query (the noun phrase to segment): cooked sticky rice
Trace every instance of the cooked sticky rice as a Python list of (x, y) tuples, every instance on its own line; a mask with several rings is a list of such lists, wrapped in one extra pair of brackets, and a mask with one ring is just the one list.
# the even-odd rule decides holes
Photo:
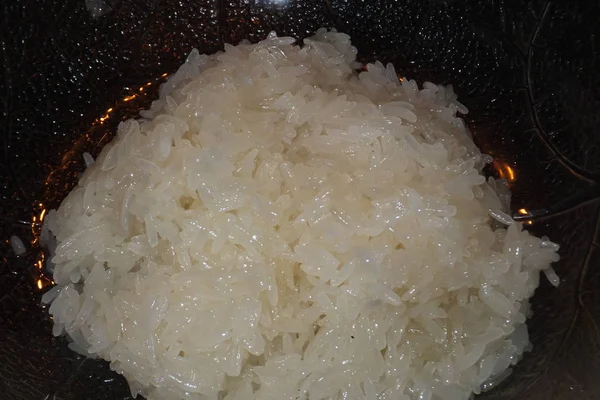
[(543, 270), (558, 285), (550, 264), (558, 259), (556, 243), (531, 235), (509, 216), (510, 195), (505, 182), (483, 177), (482, 168), (493, 159), (479, 151), (459, 114), (468, 112), (449, 87), (399, 77), (391, 64), (359, 64), (348, 34), (321, 30), (300, 44), (295, 39), (272, 34), (262, 42), (225, 46), (225, 51), (208, 56), (193, 50), (181, 68), (161, 87), (160, 96), (139, 118), (122, 122), (114, 140), (104, 148), (96, 160), (85, 154), (87, 170), (58, 209), (47, 214), (44, 234), (56, 241), (52, 259), (56, 286), (44, 295), (54, 322), (54, 335), (68, 334), (72, 350), (109, 361), (111, 368), (126, 377), (133, 393), (157, 400), (296, 400), (343, 399), (393, 400), (426, 399), (465, 400), (506, 376), (529, 346), (526, 323), (530, 302)]

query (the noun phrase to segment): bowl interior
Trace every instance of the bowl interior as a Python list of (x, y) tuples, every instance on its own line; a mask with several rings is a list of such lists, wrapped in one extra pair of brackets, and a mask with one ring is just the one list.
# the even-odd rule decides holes
[(126, 383), (103, 362), (81, 358), (67, 350), (65, 339), (51, 337), (51, 322), (38, 301), (52, 281), (44, 268), (44, 254), (37, 244), (40, 223), (48, 209), (56, 208), (84, 168), (82, 154), (88, 152), (95, 156), (112, 137), (118, 123), (148, 106), (165, 75), (174, 71), (193, 47), (210, 54), (222, 48), (224, 42), (258, 41), (273, 29), (279, 34), (303, 38), (323, 26), (350, 33), (362, 59), (393, 62), (399, 74), (421, 82), (452, 83), (460, 99), (471, 110), (465, 119), (480, 149), (496, 158), (487, 173), (507, 179), (513, 192), (513, 211), (524, 209), (537, 217), (523, 221), (527, 228), (560, 244), (561, 261), (554, 266), (563, 283), (553, 289), (544, 278), (532, 302), (534, 315), (528, 322), (533, 348), (502, 385), (477, 397), (484, 399), (590, 399), (600, 397), (600, 382), (595, 378), (600, 362), (600, 195), (598, 179), (600, 175), (600, 62), (594, 50), (600, 46), (600, 37), (595, 30), (599, 8), (595, 2), (503, 1), (379, 0), (367, 2), (356, 0), (252, 0), (220, 1), (130, 0), (68, 0), (54, 4), (18, 0), (3, 6), (4, 20), (1, 35), (0, 126), (2, 130), (0, 162), (1, 204), (0, 233), (3, 240), (17, 234), (29, 247), (26, 256), (15, 258), (6, 239), (0, 249), (0, 375), (6, 399), (130, 399)]

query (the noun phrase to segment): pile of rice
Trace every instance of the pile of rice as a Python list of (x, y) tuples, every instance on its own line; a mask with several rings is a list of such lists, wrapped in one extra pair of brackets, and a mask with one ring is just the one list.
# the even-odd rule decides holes
[(392, 65), (369, 64), (364, 72), (357, 73), (356, 51), (346, 34), (322, 30), (298, 47), (293, 38), (271, 36), (257, 44), (226, 45), (225, 51), (208, 57), (193, 50), (184, 65), (161, 87), (160, 98), (138, 119), (121, 123), (117, 136), (91, 165), (57, 211), (49, 212), (42, 236), (56, 240), (53, 258), (55, 287), (43, 296), (54, 319), (54, 335), (69, 334), (73, 350), (110, 361), (111, 368), (127, 377), (133, 393), (152, 399), (234, 400), (407, 399), (466, 399), (504, 377), (529, 346), (526, 325), (529, 300), (538, 285), (541, 269), (557, 285), (557, 277), (548, 266), (558, 259), (556, 243), (530, 235), (507, 215), (509, 199), (505, 184), (484, 178), (480, 170), (492, 159), (478, 151), (457, 112), (467, 113), (450, 88), (398, 78)]

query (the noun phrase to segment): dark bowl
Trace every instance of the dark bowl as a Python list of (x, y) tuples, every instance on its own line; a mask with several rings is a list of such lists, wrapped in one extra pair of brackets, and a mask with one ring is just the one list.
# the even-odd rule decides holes
[[(561, 245), (561, 261), (554, 266), (563, 283), (555, 290), (544, 279), (533, 300), (534, 316), (529, 322), (533, 348), (504, 383), (477, 399), (600, 399), (600, 195), (600, 32), (598, 28), (599, 1), (409, 0), (78, 0), (49, 1), (13, 0), (0, 5), (0, 178), (2, 201), (0, 208), (0, 366), (0, 398), (8, 400), (81, 399), (131, 399), (125, 380), (109, 370), (107, 363), (81, 358), (67, 349), (65, 339), (51, 336), (51, 321), (40, 304), (41, 293), (51, 284), (43, 265), (44, 254), (35, 241), (44, 210), (56, 207), (83, 168), (82, 152), (97, 154), (112, 136), (117, 123), (147, 106), (164, 74), (173, 72), (193, 46), (206, 53), (221, 49), (224, 42), (257, 41), (271, 31), (303, 38), (324, 25), (351, 34), (363, 60), (392, 61), (401, 75), (441, 83), (453, 83), (461, 101), (470, 109), (467, 121), (479, 146), (497, 159), (488, 172), (508, 179), (514, 194), (513, 210), (525, 208), (535, 216), (523, 223), (536, 234), (548, 236)], [(18, 259), (11, 251), (8, 238), (13, 234), (23, 238), (29, 251)]]

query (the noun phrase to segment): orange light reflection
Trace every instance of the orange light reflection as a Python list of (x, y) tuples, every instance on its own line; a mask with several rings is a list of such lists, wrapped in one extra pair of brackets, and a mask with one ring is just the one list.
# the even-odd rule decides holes
[(500, 178), (505, 179), (509, 183), (513, 183), (516, 179), (516, 172), (508, 163), (496, 160), (494, 160), (493, 163), (494, 167), (498, 174)]
[(36, 226), (37, 228), (37, 217), (35, 216), (32, 217), (31, 227), (31, 231), (34, 238), (32, 242), (32, 244), (35, 244), (37, 242), (38, 238), (37, 231)]
[(101, 124), (103, 124), (110, 116), (108, 112), (107, 114), (106, 114), (102, 117), (99, 118), (100, 125)]
[(505, 166), (507, 174), (507, 179), (508, 177), (509, 182), (513, 182), (515, 179), (515, 174), (513, 168), (508, 165)]
[[(109, 107), (106, 111), (105, 115), (104, 115), (97, 120), (96, 119), (96, 123), (101, 124), (102, 124), (107, 120), (110, 118), (110, 114), (114, 111), (114, 107)], [(136, 98), (138, 94), (131, 94), (133, 95), (125, 96), (123, 99), (124, 103), (132, 100)], [(152, 82), (149, 82), (144, 85), (146, 86), (150, 86)], [(139, 92), (143, 91), (143, 86), (139, 88)]]
[[(104, 115), (96, 120), (94, 124), (100, 124), (101, 126), (104, 122), (110, 118), (110, 114), (114, 111), (114, 107), (109, 107), (106, 111)], [(137, 98), (139, 94), (137, 93), (133, 93), (122, 98), (122, 102), (127, 102), (131, 101)], [(137, 92), (144, 92), (145, 88), (152, 86), (155, 82), (149, 81), (143, 85), (138, 88)], [(168, 73), (164, 73), (159, 76), (162, 78), (168, 77)]]

